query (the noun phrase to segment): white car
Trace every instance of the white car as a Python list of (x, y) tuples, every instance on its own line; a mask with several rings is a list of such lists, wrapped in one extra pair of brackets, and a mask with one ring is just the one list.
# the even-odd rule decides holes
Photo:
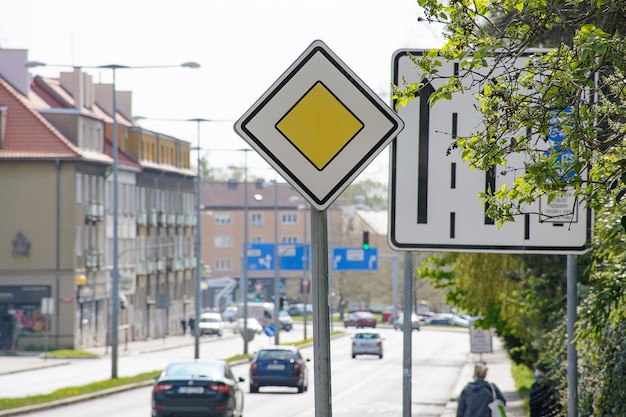
[(237, 314), (238, 310), (237, 306), (229, 306), (225, 308), (225, 309), (222, 313), (222, 319), (225, 321), (231, 322), (231, 323), (235, 321)]
[[(412, 314), (411, 315), (411, 324), (412, 330), (415, 330), (420, 331), (421, 322), (421, 318), (416, 314), (414, 313)], [(399, 313), (398, 317), (394, 320), (393, 325), (394, 330), (403, 330), (404, 315), (403, 313)]]
[(383, 339), (378, 331), (358, 331), (352, 338), (352, 348), (351, 353), (353, 360), (358, 355), (375, 355), (382, 359), (383, 357)]
[(201, 313), (198, 325), (199, 330), (201, 336), (206, 335), (216, 335), (220, 338), (223, 334), (224, 325), (221, 314), (217, 313), (207, 312), (209, 313)]
[[(263, 331), (263, 327), (256, 318), (248, 317), (247, 320), (247, 328), (257, 334), (261, 334)], [(244, 326), (244, 318), (240, 318), (236, 320), (236, 321), (233, 327), (233, 333), (237, 334), (242, 333)]]

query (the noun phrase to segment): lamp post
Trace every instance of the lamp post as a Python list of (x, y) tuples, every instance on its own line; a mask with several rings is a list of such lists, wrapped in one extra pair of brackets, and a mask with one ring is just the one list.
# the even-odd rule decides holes
[[(111, 321), (110, 325), (112, 354), (111, 355), (111, 378), (114, 379), (118, 377), (118, 338), (119, 316), (119, 235), (118, 227), (119, 221), (119, 209), (118, 205), (119, 201), (118, 186), (118, 162), (119, 156), (117, 110), (116, 85), (116, 74), (118, 69), (147, 69), (181, 67), (197, 69), (200, 68), (200, 64), (193, 62), (186, 62), (179, 65), (135, 66), (128, 66), (113, 64), (99, 66), (73, 67), (75, 68), (108, 69), (112, 70), (112, 107), (113, 129), (112, 142), (113, 166), (113, 263), (111, 277), (112, 281), (111, 308)], [(37, 61), (31, 61), (26, 64), (26, 67), (30, 68), (42, 66), (51, 66), (72, 67), (71, 65), (52, 65)]]
[(274, 310), (275, 317), (274, 318), (274, 324), (276, 329), (274, 345), (280, 345), (280, 321), (279, 317), (280, 311), (280, 304), (282, 299), (282, 295), (280, 289), (280, 258), (278, 236), (278, 184), (276, 176), (274, 182), (274, 255), (275, 261), (274, 270), (275, 274), (274, 279), (274, 299), (275, 303)]
[[(304, 307), (303, 311), (304, 317), (304, 331), (303, 338), (307, 340), (307, 328), (308, 312), (307, 308), (309, 299), (308, 295), (311, 290), (311, 283), (307, 281), (307, 277), (306, 275), (308, 258), (307, 249), (307, 219), (306, 221), (307, 214), (304, 214), (303, 217), (304, 230), (303, 231), (303, 283), (307, 282), (307, 290), (304, 294)], [(311, 206), (299, 205), (298, 208), (300, 210), (309, 210)]]
[(247, 326), (248, 322), (248, 239), (248, 185), (248, 152), (253, 150), (249, 148), (244, 148), (236, 150), (238, 151), (244, 152), (244, 202), (244, 235), (241, 271), (241, 288), (243, 308), (243, 325), (242, 336), (244, 344), (243, 347), (243, 354), (247, 354), (249, 341), (248, 338), (249, 331)]

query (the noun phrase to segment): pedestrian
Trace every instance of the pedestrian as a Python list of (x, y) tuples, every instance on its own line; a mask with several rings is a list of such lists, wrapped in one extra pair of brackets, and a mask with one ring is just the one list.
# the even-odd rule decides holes
[(194, 336), (195, 334), (194, 330), (195, 326), (195, 319), (194, 317), (190, 317), (188, 321), (189, 330), (191, 335)]
[(186, 333), (187, 326), (187, 322), (184, 318), (180, 320), (180, 324), (182, 329), (182, 334), (185, 335)]
[(488, 404), (494, 401), (494, 392), (497, 399), (501, 400), (506, 405), (506, 401), (502, 393), (496, 385), (485, 380), (488, 368), (485, 363), (477, 363), (474, 368), (474, 380), (466, 385), (463, 389), (458, 399), (457, 417), (492, 417), (492, 412)]
[(561, 409), (561, 408), (556, 391), (550, 381), (544, 377), (548, 369), (543, 363), (537, 363), (535, 371), (535, 381), (530, 388), (529, 397), (529, 401), (530, 417), (554, 417), (558, 415)]

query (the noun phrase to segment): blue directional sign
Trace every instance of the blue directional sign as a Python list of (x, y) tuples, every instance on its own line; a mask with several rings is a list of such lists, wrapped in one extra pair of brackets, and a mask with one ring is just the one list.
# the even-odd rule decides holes
[(377, 248), (364, 249), (360, 247), (344, 247), (342, 248), (333, 248), (332, 265), (332, 269), (336, 271), (347, 271), (364, 270), (371, 271), (378, 270), (378, 252)]
[(309, 243), (300, 243), (280, 243), (278, 247), (280, 262), (280, 270), (309, 270), (310, 266), (311, 253)]
[(253, 244), (248, 244), (247, 254), (248, 256), (248, 270), (254, 271), (259, 270), (274, 270), (274, 243), (255, 243)]
[[(280, 270), (308, 270), (310, 267), (310, 245), (302, 243), (279, 243), (278, 248), (278, 253), (280, 261)], [(275, 266), (275, 243), (248, 243), (248, 271), (265, 271), (274, 270)]]

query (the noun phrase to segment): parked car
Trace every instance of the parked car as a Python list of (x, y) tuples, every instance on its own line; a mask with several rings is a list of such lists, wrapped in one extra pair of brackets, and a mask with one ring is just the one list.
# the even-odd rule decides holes
[(238, 310), (237, 306), (229, 306), (225, 308), (225, 309), (222, 313), (222, 317), (223, 321), (234, 322), (236, 318)]
[[(416, 330), (419, 331), (420, 329), (421, 323), (421, 319), (417, 314), (413, 313), (411, 315), (411, 326), (412, 330)], [(403, 313), (399, 313), (397, 318), (394, 320), (393, 325), (394, 330), (401, 330), (403, 329), (404, 317)]]
[[(250, 330), (257, 334), (261, 334), (263, 331), (263, 327), (256, 318), (248, 317), (247, 319), (247, 323), (245, 323)], [(233, 328), (233, 333), (240, 334), (244, 328), (244, 318), (240, 318), (235, 321)]]
[(289, 331), (293, 328), (293, 320), (291, 316), (289, 315), (287, 311), (281, 310), (279, 313), (279, 317), (278, 317), (280, 325), (280, 329), (282, 330)]
[(239, 417), (243, 416), (244, 394), (239, 383), (245, 381), (242, 377), (236, 378), (227, 362), (222, 360), (204, 360), (200, 361), (185, 361), (169, 363), (158, 377), (152, 391), (152, 416), (157, 417), (177, 415), (207, 415), (207, 410), (217, 410), (216, 415), (227, 417)]
[(383, 339), (378, 331), (358, 331), (352, 338), (352, 347), (351, 352), (353, 360), (358, 355), (375, 355), (382, 359), (383, 357)]
[(304, 316), (304, 315), (305, 307), (306, 309), (308, 316), (312, 316), (313, 312), (313, 309), (311, 304), (307, 304), (306, 307), (305, 306), (304, 303), (297, 303), (299, 304), (295, 304), (288, 306), (287, 311), (290, 316)]
[(349, 314), (349, 315), (344, 321), (344, 328), (351, 327), (361, 328), (368, 327), (375, 328), (377, 324), (377, 320), (375, 316), (371, 312), (365, 311), (357, 311)]
[(439, 313), (434, 315), (430, 320), (430, 324), (435, 325), (453, 325), (453, 314), (447, 313)]
[(222, 317), (219, 313), (201, 313), (198, 325), (199, 331), (201, 336), (206, 334), (209, 335), (216, 335), (220, 338), (223, 334), (224, 325)]
[(260, 388), (264, 386), (276, 386), (295, 387), (301, 393), (308, 390), (309, 376), (309, 372), (307, 363), (311, 360), (302, 356), (300, 351), (296, 346), (278, 345), (261, 347), (251, 359), (249, 375), (249, 389), (250, 393), (258, 393)]

